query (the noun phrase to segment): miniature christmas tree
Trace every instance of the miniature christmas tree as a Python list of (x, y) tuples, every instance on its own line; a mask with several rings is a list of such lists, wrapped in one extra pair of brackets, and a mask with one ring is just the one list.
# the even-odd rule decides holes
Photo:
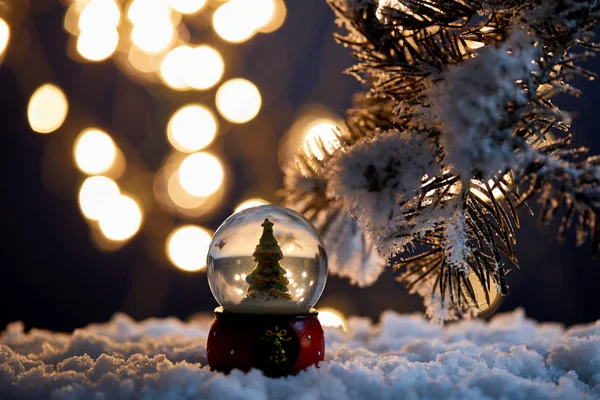
[(253, 271), (245, 279), (250, 285), (247, 291), (247, 297), (268, 296), (274, 299), (286, 299), (291, 300), (288, 287), (289, 281), (285, 276), (287, 271), (280, 266), (279, 262), (283, 257), (282, 252), (273, 232), (273, 224), (267, 217), (261, 225), (264, 229), (258, 244), (253, 254), (254, 260), (257, 264)]
[(423, 296), (429, 317), (440, 321), (477, 314), (476, 289), (482, 289), (489, 305), (490, 291), (508, 294), (507, 270), (518, 263), (514, 248), (519, 220), (518, 207), (533, 213), (526, 202), (537, 198), (540, 216), (545, 225), (561, 213), (558, 235), (562, 240), (568, 227), (576, 228), (578, 245), (589, 239), (594, 254), (600, 253), (600, 156), (586, 156), (586, 149), (571, 146), (570, 117), (553, 104), (552, 98), (559, 93), (579, 94), (567, 81), (577, 77), (593, 79), (595, 75), (578, 65), (600, 48), (590, 31), (600, 19), (600, 2), (581, 0), (328, 0), (346, 33), (335, 37), (337, 41), (351, 48), (359, 63), (346, 71), (366, 85), (368, 93), (357, 95), (344, 125), (338, 130), (336, 143), (318, 142), (319, 154), (300, 152), (297, 164), (286, 171), (284, 194), (288, 203), (313, 221), (324, 237), (330, 257), (330, 273), (346, 276), (359, 285), (372, 285), (389, 262), (412, 291)]

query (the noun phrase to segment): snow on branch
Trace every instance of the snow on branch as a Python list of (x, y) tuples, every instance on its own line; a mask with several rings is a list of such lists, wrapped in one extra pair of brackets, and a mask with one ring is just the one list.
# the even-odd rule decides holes
[[(559, 238), (574, 224), (579, 244), (590, 239), (594, 255), (600, 251), (600, 158), (586, 155), (583, 149), (570, 148), (569, 117), (551, 102), (554, 95), (580, 93), (567, 82), (574, 77), (594, 78), (594, 74), (577, 65), (599, 49), (590, 31), (600, 19), (600, 2), (579, 0), (486, 0), (328, 0), (346, 33), (334, 35), (338, 42), (350, 48), (358, 63), (345, 71), (363, 82), (369, 91), (357, 97), (339, 136), (340, 144), (323, 159), (300, 153), (300, 168), (288, 176), (298, 174), (318, 182), (319, 190), (302, 194), (302, 185), (287, 186), (284, 194), (291, 205), (304, 202), (310, 218), (327, 228), (352, 216), (384, 259), (391, 260), (400, 280), (425, 298), (429, 317), (438, 320), (475, 315), (478, 307), (472, 292), (482, 290), (488, 300), (492, 291), (507, 295), (506, 264), (518, 264), (514, 249), (520, 223), (519, 206), (533, 213), (526, 200), (536, 199), (539, 203), (542, 223), (557, 217), (562, 204), (567, 207), (559, 229)], [(344, 242), (364, 255), (364, 242), (350, 239)], [(358, 275), (368, 267), (353, 271)]]

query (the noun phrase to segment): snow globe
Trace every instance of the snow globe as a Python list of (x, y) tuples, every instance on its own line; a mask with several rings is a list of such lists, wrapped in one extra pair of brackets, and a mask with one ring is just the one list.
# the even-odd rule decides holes
[(215, 318), (209, 333), (207, 348), (209, 366), (215, 370), (227, 372), (236, 368), (246, 371), (255, 368), (261, 369), (267, 376), (283, 376), (296, 373), (323, 360), (325, 348), (323, 331), (317, 317), (318, 313), (313, 307), (319, 299), (325, 286), (327, 275), (327, 257), (323, 241), (312, 224), (298, 212), (279, 206), (265, 205), (244, 210), (229, 217), (216, 231), (211, 242), (207, 259), (207, 272), (210, 289), (220, 306), (215, 311)]

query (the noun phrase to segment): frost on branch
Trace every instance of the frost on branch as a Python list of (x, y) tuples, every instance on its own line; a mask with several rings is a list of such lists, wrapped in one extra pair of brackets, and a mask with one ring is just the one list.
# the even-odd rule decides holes
[[(286, 185), (285, 195), (288, 203), (302, 210), (326, 232), (335, 222), (355, 218), (381, 255), (391, 260), (400, 280), (414, 292), (424, 296), (430, 318), (441, 320), (473, 315), (478, 311), (473, 292), (482, 290), (488, 303), (490, 291), (508, 294), (507, 269), (518, 262), (514, 252), (520, 220), (519, 207), (533, 214), (527, 200), (537, 200), (541, 222), (548, 223), (563, 210), (558, 237), (574, 225), (579, 245), (589, 239), (594, 254), (600, 250), (600, 157), (586, 156), (586, 149), (570, 148), (569, 117), (551, 102), (555, 95), (580, 93), (567, 82), (574, 77), (594, 78), (593, 74), (577, 65), (598, 49), (590, 32), (600, 18), (599, 1), (558, 0), (502, 0), (328, 0), (346, 33), (335, 35), (336, 41), (350, 48), (358, 63), (345, 71), (364, 83), (368, 91), (357, 97), (339, 136), (340, 144), (322, 159), (301, 153), (297, 169), (286, 173), (318, 182), (318, 190), (303, 192), (302, 185)], [(350, 247), (364, 253), (366, 241), (340, 240), (349, 246), (337, 247), (351, 254)]]
[[(326, 174), (328, 181), (328, 196), (339, 199), (347, 212), (358, 219), (368, 230), (380, 250), (386, 249), (385, 255), (389, 256), (396, 252), (403, 250), (405, 245), (409, 243), (412, 235), (424, 229), (422, 225), (429, 226), (430, 221), (423, 220), (415, 222), (407, 220), (405, 213), (412, 206), (411, 202), (420, 189), (423, 177), (437, 175), (440, 169), (436, 161), (435, 149), (423, 134), (416, 132), (391, 130), (383, 133), (377, 132), (372, 137), (366, 137), (358, 141), (346, 151), (337, 152), (330, 160)], [(379, 238), (386, 239), (384, 244)]]

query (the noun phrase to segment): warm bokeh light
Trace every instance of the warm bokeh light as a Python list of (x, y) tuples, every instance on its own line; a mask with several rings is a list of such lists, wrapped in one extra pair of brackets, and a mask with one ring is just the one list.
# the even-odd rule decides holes
[(89, 174), (102, 174), (111, 168), (115, 160), (117, 152), (116, 146), (112, 138), (105, 132), (95, 129), (88, 129), (79, 134), (75, 143), (74, 150), (75, 160), (77, 165), (82, 172)]
[(115, 241), (123, 241), (131, 238), (139, 231), (142, 221), (142, 211), (139, 205), (132, 197), (121, 195), (112, 201), (109, 208), (100, 216), (99, 225), (101, 231), (107, 239)]
[(91, 61), (101, 61), (111, 56), (116, 49), (119, 41), (119, 35), (116, 29), (112, 28), (107, 29), (97, 30), (94, 29), (82, 31), (77, 40), (77, 51), (85, 58)]
[(223, 59), (218, 51), (209, 46), (203, 45), (195, 48), (187, 46), (181, 46), (169, 51), (162, 61), (160, 70), (163, 81), (170, 87), (177, 90), (192, 88), (200, 90), (208, 89), (218, 83), (222, 76), (224, 71), (224, 63)]
[(198, 271), (205, 268), (208, 250), (212, 237), (211, 233), (205, 229), (194, 225), (188, 225), (176, 229), (169, 235), (166, 245), (166, 251), (169, 258), (175, 266), (185, 271)]
[(263, 199), (259, 198), (252, 198), (247, 200), (246, 200), (241, 203), (235, 208), (234, 213), (237, 213), (244, 210), (255, 207), (263, 205), (270, 204), (269, 202)]
[(27, 110), (28, 121), (33, 131), (44, 134), (53, 132), (59, 128), (65, 121), (68, 111), (68, 101), (63, 91), (55, 85), (49, 84), (44, 84), (33, 93), (29, 102)]
[(324, 155), (320, 148), (319, 143), (323, 142), (325, 152), (332, 153), (339, 145), (339, 139), (335, 133), (336, 125), (334, 122), (328, 119), (318, 119), (311, 122), (306, 130), (304, 145), (304, 149), (310, 154), (314, 155), (319, 159), (323, 159)]
[(260, 92), (256, 86), (251, 82), (245, 79), (237, 78), (225, 82), (218, 90), (216, 96), (216, 104), (219, 111), (224, 118), (233, 123), (244, 123), (250, 121), (257, 115), (260, 110), (262, 101)]
[(255, 26), (255, 29), (259, 29), (269, 23), (275, 14), (276, 5), (274, 0), (255, 0), (251, 1), (243, 0), (234, 0), (232, 1), (243, 2), (248, 10), (248, 18), (252, 19)]
[(251, 17), (255, 14), (252, 11), (253, 2), (248, 0), (232, 0), (223, 4), (217, 9), (213, 15), (213, 26), (216, 33), (223, 39), (229, 42), (236, 43), (241, 43), (251, 38), (258, 27), (256, 21)]
[(477, 306), (482, 313), (489, 311), (494, 311), (499, 305), (502, 299), (502, 297), (496, 289), (495, 284), (490, 285), (489, 296), (490, 303), (488, 304), (485, 295), (484, 289), (476, 274), (471, 271), (468, 276), (470, 282), (473, 288), (477, 302)]
[(169, 0), (169, 4), (172, 9), (183, 14), (192, 14), (202, 9), (205, 5), (207, 0)]
[(103, 31), (111, 28), (115, 28), (119, 25), (121, 14), (119, 6), (112, 0), (92, 0), (84, 6), (79, 17), (79, 28), (81, 32), (88, 30), (99, 31)]
[(10, 37), (10, 28), (4, 19), (0, 18), (0, 54), (3, 54), (8, 44)]
[(190, 58), (187, 62), (186, 84), (195, 89), (207, 89), (215, 85), (222, 77), (224, 70), (224, 62), (219, 52), (210, 46), (203, 45), (195, 48), (190, 54)]
[(270, 19), (268, 22), (258, 29), (259, 32), (264, 33), (270, 33), (275, 31), (281, 27), (285, 21), (287, 14), (287, 10), (285, 4), (283, 0), (274, 0), (274, 5), (275, 7)]
[(194, 104), (183, 107), (174, 114), (169, 122), (167, 129), (167, 136), (169, 141), (174, 148), (183, 152), (194, 152), (202, 149), (209, 145), (215, 138), (217, 130), (217, 123), (215, 118), (211, 112), (203, 106)]
[(224, 171), (220, 161), (214, 156), (207, 153), (201, 152), (188, 155), (181, 163), (178, 173), (179, 182), (185, 191), (194, 196), (201, 197), (209, 196), (218, 190), (222, 183), (224, 178)]
[(83, 214), (87, 219), (94, 220), (99, 220), (103, 214), (107, 212), (115, 201), (120, 197), (120, 190), (117, 184), (112, 179), (102, 176), (93, 176), (86, 179), (81, 186), (79, 193), (79, 205)]
[(146, 23), (151, 21), (155, 21), (163, 19), (169, 19), (171, 12), (168, 1), (166, 0), (133, 0), (129, 6), (127, 14), (128, 18), (133, 24)]
[(190, 59), (193, 59), (193, 49), (188, 46), (180, 46), (169, 51), (162, 61), (160, 68), (161, 77), (165, 83), (170, 87), (177, 90), (182, 90), (188, 88), (187, 79), (190, 74), (195, 72), (189, 68)]
[(330, 308), (323, 308), (318, 310), (318, 319), (322, 326), (327, 327), (335, 327), (343, 329), (345, 332), (346, 328), (346, 320), (344, 316), (338, 311), (334, 309)]
[(173, 40), (174, 32), (173, 23), (167, 18), (158, 18), (158, 19), (141, 22), (134, 25), (131, 35), (131, 38), (134, 44), (140, 49), (149, 53), (157, 53), (167, 48)]

